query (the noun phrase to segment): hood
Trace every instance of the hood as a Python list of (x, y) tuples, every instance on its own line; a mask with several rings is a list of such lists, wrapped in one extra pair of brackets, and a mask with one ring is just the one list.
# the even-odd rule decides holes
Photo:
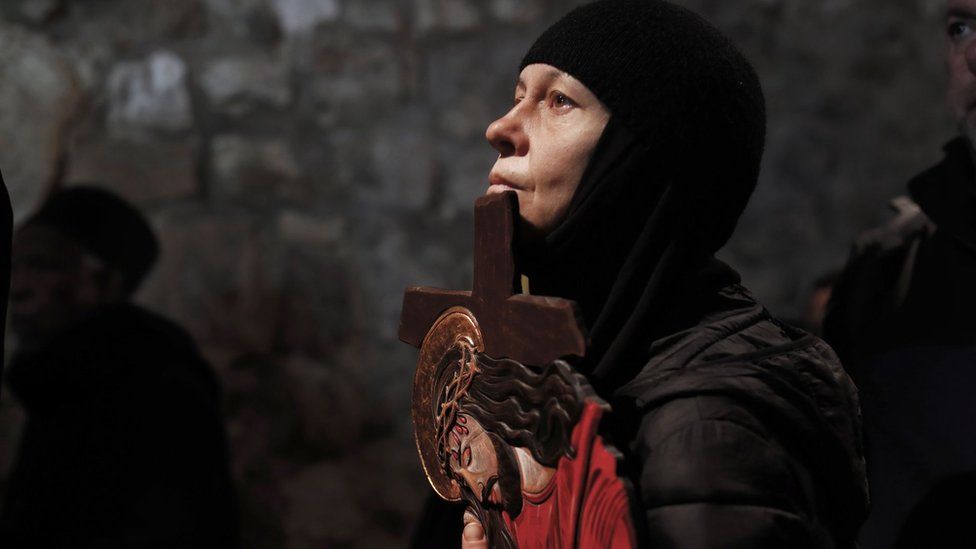
[(528, 276), (532, 293), (567, 298), (578, 302), (589, 336), (588, 353), (577, 366), (599, 387), (612, 388), (632, 376), (648, 360), (651, 341), (695, 323), (708, 309), (709, 295), (739, 280), (736, 273), (712, 257), (727, 242), (756, 184), (765, 135), (765, 106), (758, 78), (748, 61), (709, 23), (686, 9), (658, 0), (604, 0), (577, 8), (547, 30), (531, 48), (521, 64), (549, 63), (582, 81), (612, 112), (562, 223), (541, 242), (517, 241), (517, 268)]

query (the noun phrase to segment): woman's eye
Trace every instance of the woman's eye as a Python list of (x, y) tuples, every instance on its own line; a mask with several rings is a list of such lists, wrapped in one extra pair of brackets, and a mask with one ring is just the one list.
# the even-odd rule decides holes
[(464, 450), (462, 457), (462, 466), (466, 467), (470, 465), (471, 459), (471, 448), (469, 447)]
[(566, 108), (572, 106), (573, 102), (568, 97), (563, 94), (557, 92), (553, 94), (552, 99), (552, 105), (557, 108)]
[(951, 21), (947, 28), (947, 34), (950, 39), (957, 40), (971, 34), (972, 28), (968, 22), (960, 21)]

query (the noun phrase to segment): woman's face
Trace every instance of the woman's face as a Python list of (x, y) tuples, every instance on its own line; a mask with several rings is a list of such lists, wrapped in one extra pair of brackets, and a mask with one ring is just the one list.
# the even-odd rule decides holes
[(499, 156), (489, 176), (488, 194), (514, 189), (518, 197), (522, 220), (535, 232), (548, 235), (562, 221), (595, 147), (610, 116), (610, 112), (588, 88), (569, 74), (547, 64), (532, 64), (522, 70), (515, 91), (515, 101), (511, 110), (488, 127), (486, 137)]

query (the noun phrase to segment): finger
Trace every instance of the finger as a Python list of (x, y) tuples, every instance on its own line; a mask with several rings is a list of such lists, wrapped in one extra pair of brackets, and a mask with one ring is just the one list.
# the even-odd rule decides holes
[(488, 542), (483, 528), (480, 522), (474, 521), (466, 524), (463, 531), (462, 538), (462, 549), (488, 549)]

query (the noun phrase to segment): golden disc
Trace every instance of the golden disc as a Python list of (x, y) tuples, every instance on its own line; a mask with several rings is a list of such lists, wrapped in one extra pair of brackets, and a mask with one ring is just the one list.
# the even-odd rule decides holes
[(414, 379), (412, 402), (412, 415), (416, 445), (426, 475), (432, 487), (439, 496), (448, 501), (460, 501), (460, 485), (445, 472), (440, 459), (437, 436), (438, 428), (436, 417), (439, 397), (438, 390), (439, 382), (455, 368), (456, 362), (444, 363), (444, 356), (451, 350), (463, 342), (480, 352), (484, 352), (484, 340), (476, 319), (469, 309), (461, 307), (452, 307), (441, 314), (427, 333), (422, 344)]

